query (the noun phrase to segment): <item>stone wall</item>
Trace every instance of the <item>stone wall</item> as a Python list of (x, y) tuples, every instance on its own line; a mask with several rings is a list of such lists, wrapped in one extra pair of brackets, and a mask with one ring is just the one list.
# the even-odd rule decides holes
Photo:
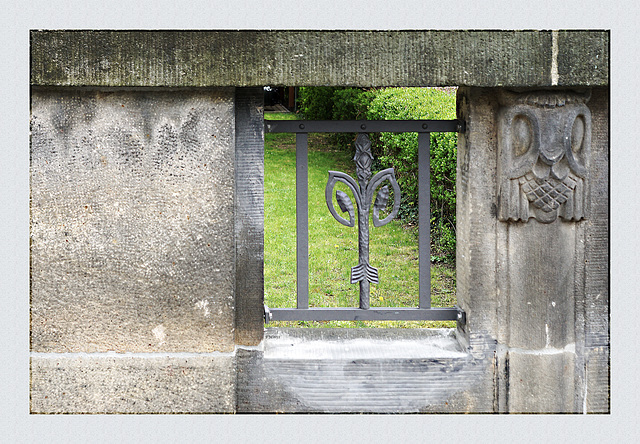
[[(609, 142), (608, 33), (599, 31), (497, 32), (475, 31), (313, 32), (35, 31), (31, 33), (31, 409), (33, 413), (380, 412), (609, 412), (608, 183)], [(263, 331), (263, 128), (262, 85), (458, 86), (458, 117), (465, 121), (465, 132), (458, 135), (457, 298), (466, 315), (466, 324), (444, 332), (380, 330)]]
[[(178, 365), (175, 377), (207, 389), (197, 396), (214, 393), (230, 399), (209, 405), (207, 409), (233, 410), (234, 371), (229, 355), (235, 348), (235, 243), (234, 239), (235, 167), (235, 136), (234, 89), (175, 91), (101, 91), (80, 89), (32, 90), (31, 109), (31, 300), (32, 400), (32, 411), (37, 411), (85, 411), (112, 411), (114, 400), (97, 401), (105, 383), (133, 384), (135, 389), (122, 387), (123, 398), (130, 389), (156, 399), (146, 382)], [(90, 403), (67, 400), (78, 396), (80, 383), (95, 393)], [(157, 357), (156, 353), (185, 353), (205, 353), (184, 359)], [(110, 352), (136, 354), (128, 359), (96, 358)], [(213, 370), (220, 366), (225, 370), (211, 372), (216, 384), (196, 376), (199, 372)], [(135, 406), (121, 405), (122, 411), (145, 411), (145, 400)], [(147, 400), (148, 407), (166, 412), (171, 404), (164, 405)], [(140, 356), (154, 356), (152, 366)], [(158, 382), (165, 392), (172, 386)], [(200, 408), (195, 401), (187, 410)]]
[[(607, 264), (608, 214), (608, 175), (605, 166), (608, 158), (608, 90), (604, 88), (578, 92), (571, 90), (530, 90), (514, 92), (502, 89), (460, 88), (458, 100), (460, 117), (466, 121), (467, 131), (458, 143), (457, 260), (457, 296), (469, 319), (463, 336), (472, 354), (494, 351), (496, 358), (496, 400), (499, 412), (569, 412), (598, 411), (609, 402), (606, 390), (588, 391), (586, 372), (608, 369), (599, 347), (608, 348), (608, 331), (599, 322), (608, 317)], [(531, 191), (532, 180), (543, 189), (551, 191)], [(598, 287), (597, 295), (588, 289), (589, 284)], [(584, 407), (592, 403), (600, 407), (592, 409)], [(599, 334), (593, 338), (588, 334), (597, 330)]]

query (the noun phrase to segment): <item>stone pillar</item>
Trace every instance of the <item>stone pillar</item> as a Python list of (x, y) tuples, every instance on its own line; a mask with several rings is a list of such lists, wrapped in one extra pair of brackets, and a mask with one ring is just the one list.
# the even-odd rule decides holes
[(111, 90), (57, 88), (32, 90), (31, 103), (31, 411), (37, 413), (190, 412), (235, 411), (235, 247), (234, 234), (235, 141), (234, 88)]
[(235, 114), (236, 118), (236, 171), (235, 216), (236, 258), (236, 319), (235, 336), (237, 345), (258, 345), (263, 338), (264, 328), (264, 195), (264, 152), (263, 87), (236, 88)]
[[(467, 324), (462, 335), (474, 354), (495, 352), (495, 410), (506, 412), (581, 412), (585, 404), (585, 359), (588, 344), (585, 338), (585, 271), (591, 260), (606, 269), (607, 244), (590, 236), (594, 222), (602, 229), (601, 220), (593, 221), (595, 213), (601, 219), (603, 202), (595, 197), (606, 193), (608, 178), (602, 164), (593, 161), (607, 155), (607, 94), (597, 90), (595, 107), (588, 106), (592, 91), (555, 90), (514, 92), (502, 89), (461, 88), (459, 92), (459, 117), (466, 120), (466, 132), (458, 144), (458, 248), (457, 255), (459, 304), (467, 311)], [(598, 317), (606, 316), (606, 307), (599, 305)], [(604, 288), (598, 298), (608, 299)]]

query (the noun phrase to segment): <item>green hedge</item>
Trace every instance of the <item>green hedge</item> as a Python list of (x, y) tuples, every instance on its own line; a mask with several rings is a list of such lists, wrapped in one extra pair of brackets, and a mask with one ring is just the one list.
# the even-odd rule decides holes
[[(451, 262), (455, 257), (455, 205), (456, 153), (457, 137), (455, 133), (431, 133), (430, 140), (431, 162), (431, 218), (432, 246), (434, 255)], [(419, 119), (448, 120), (455, 119), (455, 93), (429, 88), (389, 88), (378, 91), (368, 108), (367, 118), (374, 120), (402, 120)], [(383, 168), (393, 167), (403, 193), (401, 212), (400, 217), (408, 222), (417, 223), (418, 176), (417, 163), (417, 133), (381, 133), (379, 137), (376, 154)]]
[(333, 96), (335, 92), (345, 88), (333, 87), (300, 87), (298, 93), (298, 111), (303, 114), (305, 119), (310, 120), (331, 120), (333, 115), (333, 107), (334, 101)]
[[(455, 91), (430, 88), (392, 88), (374, 89), (307, 87), (300, 89), (301, 111), (307, 120), (323, 119), (348, 120), (354, 119), (395, 120), (427, 119), (440, 120), (455, 119)], [(453, 133), (431, 133), (431, 210), (432, 256), (450, 263), (455, 259), (455, 206), (456, 150), (457, 135)], [(417, 223), (417, 133), (381, 133), (372, 137), (372, 148), (377, 161), (376, 169), (393, 167), (403, 193), (400, 216), (406, 223)], [(333, 143), (353, 151), (354, 134), (340, 134), (333, 137)]]
[[(299, 102), (298, 107), (300, 113), (308, 120), (362, 120), (366, 119), (368, 107), (375, 95), (375, 91), (358, 88), (334, 87), (300, 87), (298, 95)], [(351, 133), (332, 133), (329, 137), (333, 144), (346, 150), (355, 150), (353, 143), (357, 134)]]

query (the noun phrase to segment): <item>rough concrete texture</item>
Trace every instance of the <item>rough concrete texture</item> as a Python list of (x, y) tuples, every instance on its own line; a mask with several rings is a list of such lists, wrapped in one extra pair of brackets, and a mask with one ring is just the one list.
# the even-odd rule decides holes
[(509, 372), (508, 378), (507, 409), (510, 413), (568, 413), (575, 412), (574, 407), (574, 365), (575, 353), (571, 350), (546, 350), (539, 352), (524, 351), (515, 349), (510, 349), (507, 356)]
[(352, 412), (400, 413), (419, 412), (468, 412), (471, 405), (477, 411), (491, 411), (493, 407), (491, 386), (492, 364), (489, 360), (478, 360), (461, 350), (452, 330), (304, 329), (266, 329), (264, 350), (240, 351), (238, 355), (238, 412), (318, 412), (329, 413)]
[(508, 271), (504, 285), (508, 293), (507, 299), (508, 315), (506, 319), (509, 333), (504, 343), (510, 347), (524, 348), (528, 349), (559, 348), (575, 343), (574, 296), (576, 233), (576, 224), (557, 221), (549, 225), (541, 224), (531, 219), (528, 223), (510, 224), (506, 226)]
[[(540, 223), (534, 219), (524, 222), (498, 222), (499, 192), (496, 171), (500, 134), (498, 122), (501, 106), (499, 89), (461, 88), (458, 93), (458, 116), (466, 120), (466, 132), (458, 142), (457, 257), (457, 300), (467, 314), (464, 336), (474, 356), (490, 351), (493, 346), (496, 351), (496, 394), (497, 410), (507, 412), (569, 412), (582, 411), (588, 396), (595, 396), (593, 406), (607, 404), (608, 383), (587, 391), (589, 371), (603, 384), (603, 374), (609, 374), (605, 353), (596, 353), (587, 360), (588, 348), (594, 345), (608, 345), (607, 244), (608, 220), (606, 216), (608, 180), (606, 169), (608, 158), (608, 90), (595, 88), (588, 104), (592, 118), (591, 150), (586, 177), (588, 209), (586, 219), (578, 222), (558, 219), (549, 223)], [(595, 277), (590, 277), (589, 267), (596, 271)]]
[(156, 354), (151, 356), (104, 354), (37, 354), (31, 358), (31, 413), (200, 413), (233, 412), (235, 408), (235, 371), (234, 358), (231, 354), (214, 356), (208, 355), (163, 356)]
[(31, 84), (59, 86), (89, 85), (96, 86), (254, 86), (270, 85), (407, 86), (475, 86), (482, 87), (505, 86), (608, 85), (609, 35), (608, 31), (565, 31), (555, 34), (550, 31), (31, 31)]
[[(558, 31), (557, 38), (558, 55), (557, 59), (558, 73), (558, 86), (572, 86), (583, 85), (596, 86), (609, 84), (609, 32), (590, 32)], [(574, 51), (568, 48), (581, 48)]]
[(609, 306), (610, 302), (609, 291), (610, 280), (609, 267), (609, 229), (610, 225), (609, 212), (609, 170), (610, 166), (609, 137), (609, 88), (594, 88), (589, 103), (591, 109), (593, 124), (590, 172), (591, 191), (590, 218), (584, 222), (584, 270), (576, 281), (576, 330), (582, 341), (576, 342), (577, 346), (584, 347), (584, 384), (581, 388), (583, 392), (577, 402), (587, 403), (583, 410), (590, 412), (608, 413), (610, 409), (609, 383), (610, 373), (609, 347), (610, 343), (609, 325), (610, 319)]
[(236, 321), (235, 340), (238, 345), (258, 345), (263, 338), (264, 322), (264, 164), (264, 149), (263, 88), (236, 88), (236, 157), (235, 161), (236, 183), (235, 231), (236, 243)]
[(456, 289), (458, 304), (465, 310), (467, 318), (465, 334), (471, 353), (485, 354), (494, 351), (499, 329), (496, 314), (499, 308), (496, 287), (497, 274), (499, 270), (498, 251), (496, 251), (497, 224), (495, 194), (497, 187), (497, 176), (495, 172), (497, 165), (497, 136), (495, 122), (497, 103), (489, 90), (465, 88), (459, 88), (458, 93), (458, 118), (466, 121), (466, 132), (458, 137), (457, 171), (456, 230), (457, 236), (456, 249)]
[(587, 413), (610, 413), (610, 366), (610, 351), (609, 347), (593, 347), (587, 349), (585, 376), (585, 380), (582, 389), (584, 392), (580, 398), (583, 403), (578, 405), (576, 410)]
[(42, 352), (89, 352), (106, 351), (133, 352), (178, 351), (204, 352), (233, 350), (234, 342), (234, 89), (221, 89), (163, 92), (60, 90), (36, 90), (32, 90), (31, 113), (31, 350)]

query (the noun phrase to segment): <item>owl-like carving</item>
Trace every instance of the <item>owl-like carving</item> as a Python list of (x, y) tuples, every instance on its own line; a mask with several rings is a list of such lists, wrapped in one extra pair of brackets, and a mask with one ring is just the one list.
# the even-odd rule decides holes
[(591, 137), (591, 116), (586, 104), (590, 94), (567, 92), (537, 91), (524, 93), (504, 92), (501, 97), (501, 107), (498, 117), (498, 146), (499, 152), (498, 167), (498, 218), (502, 221), (527, 221), (532, 217), (543, 223), (551, 223), (559, 217), (567, 221), (584, 219), (586, 212), (588, 185), (588, 165)]

